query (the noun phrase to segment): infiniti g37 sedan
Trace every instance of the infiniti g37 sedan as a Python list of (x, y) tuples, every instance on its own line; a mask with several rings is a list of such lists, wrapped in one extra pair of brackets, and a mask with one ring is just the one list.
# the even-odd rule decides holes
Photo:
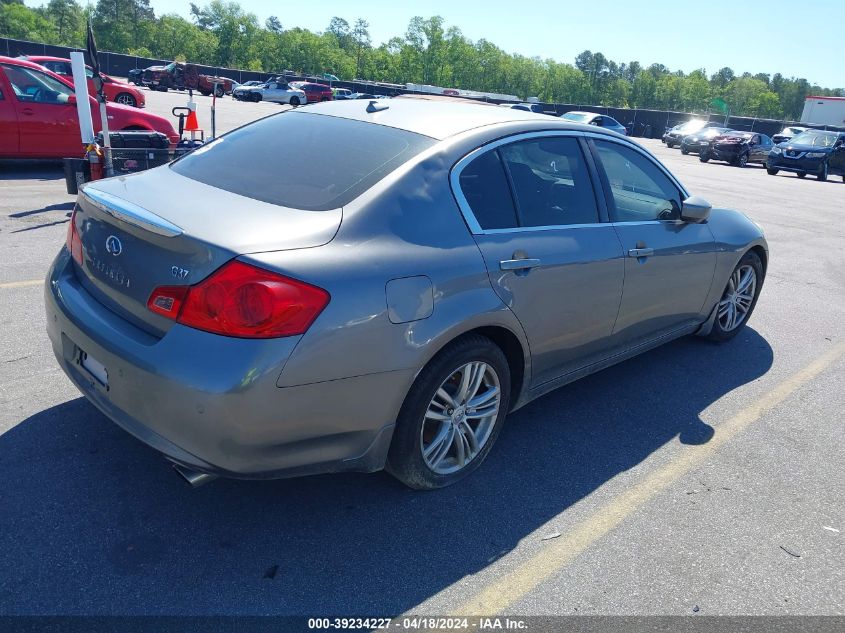
[[(763, 284), (769, 254), (761, 229), (740, 212), (715, 208), (690, 193), (662, 164), (636, 143), (613, 132), (513, 109), (402, 98), (384, 102), (329, 102), (271, 116), (227, 134), (171, 164), (145, 172), (87, 184), (77, 200), (64, 246), (52, 266), (45, 287), (48, 332), (59, 364), (84, 395), (109, 418), (171, 460), (192, 483), (213, 477), (270, 478), (312, 473), (387, 470), (410, 487), (433, 488), (449, 485), (476, 469), (490, 452), (507, 414), (555, 388), (671, 340), (694, 333), (722, 342), (736, 335), (751, 315)], [(278, 152), (274, 138), (300, 148), (299, 153)]]

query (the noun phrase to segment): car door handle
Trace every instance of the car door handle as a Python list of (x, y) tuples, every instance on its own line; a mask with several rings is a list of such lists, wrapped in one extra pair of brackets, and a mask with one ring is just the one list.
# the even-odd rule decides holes
[(33, 110), (30, 108), (25, 108), (21, 110), (21, 113), (25, 115), (30, 116), (34, 115), (34, 110)]
[(634, 248), (628, 250), (628, 257), (638, 258), (651, 256), (654, 252), (654, 248)]
[(504, 260), (500, 261), (500, 270), (510, 270), (512, 271), (532, 269), (541, 266), (541, 259), (523, 258), (519, 259)]

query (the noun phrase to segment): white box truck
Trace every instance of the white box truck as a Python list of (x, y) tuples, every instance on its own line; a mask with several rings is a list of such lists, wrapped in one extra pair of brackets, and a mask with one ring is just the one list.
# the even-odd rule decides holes
[(808, 96), (805, 100), (804, 106), (801, 118), (801, 122), (819, 125), (827, 125), (839, 127), (845, 127), (845, 97)]

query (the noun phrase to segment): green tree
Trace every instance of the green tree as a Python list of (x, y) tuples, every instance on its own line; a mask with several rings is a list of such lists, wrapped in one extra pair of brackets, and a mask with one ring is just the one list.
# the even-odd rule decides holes
[(85, 24), (82, 8), (76, 0), (50, 0), (49, 4), (43, 10), (43, 14), (53, 25), (56, 31), (59, 42), (70, 45), (78, 45), (82, 43)]

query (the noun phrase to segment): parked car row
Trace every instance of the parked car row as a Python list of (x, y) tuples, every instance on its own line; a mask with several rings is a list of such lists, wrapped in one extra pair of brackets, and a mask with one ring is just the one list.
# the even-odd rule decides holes
[[(60, 159), (67, 157), (81, 157), (83, 152), (74, 85), (67, 76), (58, 74), (35, 62), (0, 56), (0, 158), (14, 158)], [(111, 131), (146, 130), (161, 132), (174, 144), (179, 141), (179, 135), (167, 119), (149, 112), (120, 103), (108, 103), (106, 107)], [(101, 118), (94, 115), (93, 120), (95, 134), (101, 130)], [(89, 95), (92, 111), (96, 112), (98, 107), (93, 97)]]
[(826, 131), (793, 126), (788, 126), (772, 138), (758, 132), (738, 131), (694, 120), (668, 130), (663, 139), (668, 147), (680, 146), (682, 154), (697, 153), (701, 162), (722, 161), (735, 166), (744, 167), (751, 163), (756, 163), (765, 167), (769, 175), (776, 175), (781, 171), (793, 172), (801, 179), (810, 174), (823, 181), (834, 175), (845, 179), (845, 132)]

